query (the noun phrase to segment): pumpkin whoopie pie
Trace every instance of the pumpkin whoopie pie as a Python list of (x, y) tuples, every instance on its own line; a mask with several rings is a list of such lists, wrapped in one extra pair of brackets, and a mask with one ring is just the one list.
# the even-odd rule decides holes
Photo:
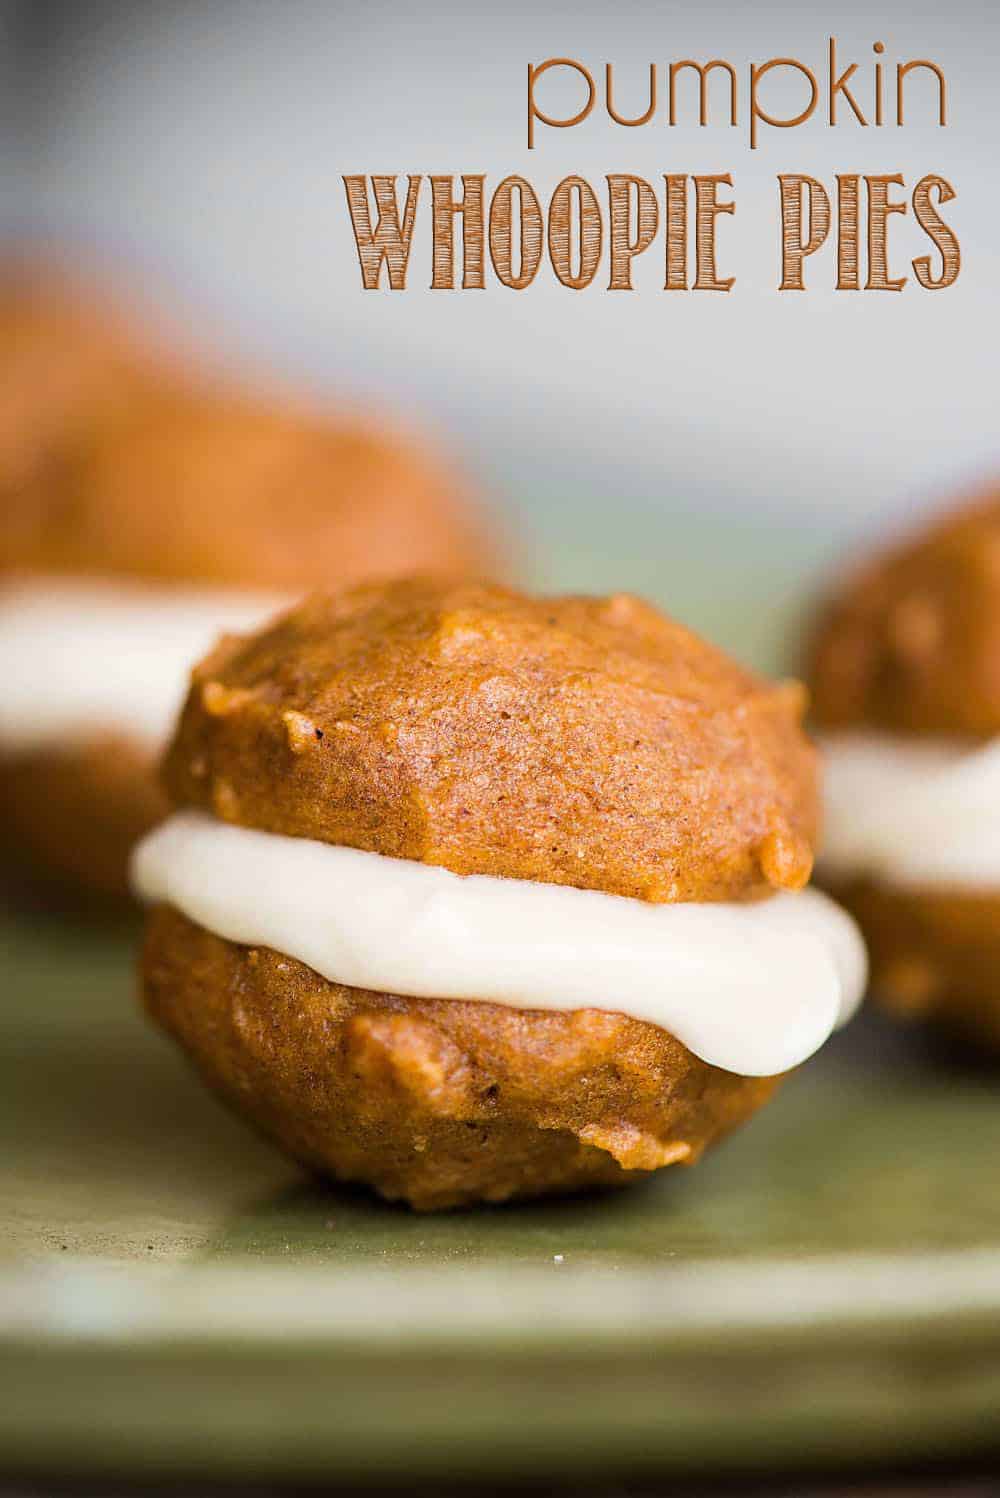
[(222, 1096), (305, 1166), (427, 1209), (628, 1182), (670, 1163), (688, 1163), (769, 1099), (779, 1075), (811, 1055), (860, 999), (865, 954), (852, 922), (825, 896), (807, 889), (817, 822), (816, 754), (801, 730), (802, 691), (761, 681), (652, 607), (628, 596), (533, 598), (493, 585), (407, 580), (318, 594), (253, 635), (226, 639), (197, 668), (163, 773), (176, 812), (141, 844), (132, 863), (136, 888), (151, 905), (143, 962), (145, 1004)]
[(166, 809), (151, 769), (183, 699), (188, 666), (226, 629), (251, 627), (320, 582), (350, 582), (420, 569), (460, 576), (495, 569), (491, 550), (451, 470), (413, 439), (391, 430), (202, 384), (150, 359), (110, 320), (56, 283), (51, 290), (17, 277), (0, 290), (0, 678), (0, 852), (7, 876), (102, 896), (125, 894), (128, 850)]
[(934, 1016), (1000, 1048), (1000, 490), (977, 497), (855, 571), (829, 601), (815, 628), (807, 670), (826, 761), (826, 828), (821, 864), (824, 881), (860, 920), (872, 952), (873, 990), (900, 1015)]

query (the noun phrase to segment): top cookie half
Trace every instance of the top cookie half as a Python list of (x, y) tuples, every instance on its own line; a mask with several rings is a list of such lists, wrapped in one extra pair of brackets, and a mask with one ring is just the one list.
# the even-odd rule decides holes
[(807, 882), (817, 828), (816, 756), (800, 725), (804, 697), (796, 685), (766, 683), (655, 609), (631, 597), (535, 599), (497, 586), (406, 580), (317, 595), (252, 636), (226, 638), (196, 669), (177, 733), (164, 762), (167, 787), (177, 804), (204, 808), (229, 822), (439, 865), (461, 874), (480, 873), (590, 888), (656, 902), (742, 900)]
[(422, 570), (445, 576), (475, 576), (501, 568), (493, 538), (460, 473), (432, 445), (391, 423), (225, 384), (145, 339), (143, 331), (82, 286), (54, 275), (18, 273), (0, 263), (0, 577), (6, 574), (97, 575), (140, 581), (299, 590), (333, 581), (342, 584)]
[(872, 728), (903, 735), (990, 738), (1000, 733), (1000, 493), (993, 490), (927, 528), (911, 540), (880, 555), (844, 583), (816, 624), (807, 667), (816, 722), (825, 729)]

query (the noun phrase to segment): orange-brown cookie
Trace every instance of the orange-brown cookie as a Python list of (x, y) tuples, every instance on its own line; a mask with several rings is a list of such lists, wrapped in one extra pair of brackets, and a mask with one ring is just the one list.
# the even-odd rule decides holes
[(4, 850), (11, 865), (16, 861), (19, 886), (66, 899), (70, 905), (97, 909), (122, 905), (128, 898), (127, 868), (130, 852), (140, 837), (167, 814), (168, 802), (151, 768), (149, 752), (132, 740), (108, 733), (63, 750), (56, 746), (0, 757), (0, 818)]
[(1000, 732), (1000, 492), (992, 491), (849, 575), (821, 613), (811, 639), (806, 667), (814, 720), (826, 732), (863, 728), (910, 736), (989, 738)]
[(198, 666), (164, 774), (174, 802), (207, 808), (226, 820), (440, 865), (459, 873), (484, 873), (591, 888), (656, 901), (743, 899), (808, 881), (817, 816), (814, 751), (799, 727), (804, 698), (796, 685), (765, 683), (647, 604), (630, 597), (533, 599), (497, 586), (406, 580), (315, 597), (256, 636), (226, 640)]
[(486, 570), (495, 560), (478, 517), (470, 510), (455, 474), (429, 450), (385, 427), (317, 415), (219, 390), (165, 386), (132, 400), (124, 417), (78, 432), (57, 469), (20, 488), (0, 542), (0, 570), (49, 574), (94, 574), (167, 584), (175, 582), (302, 591), (419, 570), (459, 576)]
[(209, 1085), (264, 1134), (317, 1173), (373, 1185), (383, 1196), (426, 1210), (599, 1186), (625, 1185), (671, 1163), (689, 1163), (769, 1100), (778, 1079), (738, 1076), (702, 1062), (664, 1030), (617, 1013), (589, 1010), (561, 1013), (521, 1010), (490, 1003), (405, 998), (332, 984), (304, 965), (265, 948), (250, 948), (222, 940), (165, 906), (151, 916), (144, 955), (145, 1000), (151, 1016), (177, 1038)]
[[(952, 791), (1000, 731), (1000, 493), (992, 488), (848, 576), (821, 614), (810, 642), (807, 669), (815, 721), (827, 751), (830, 791), (828, 841), (836, 856), (820, 863), (822, 878), (860, 921), (871, 949), (873, 989), (899, 1015), (938, 1018), (1000, 1045), (1000, 876), (995, 891), (984, 880), (977, 842), (991, 838), (992, 797), (981, 769), (981, 818)], [(859, 782), (856, 796), (842, 766), (858, 742), (878, 773)], [(857, 825), (870, 867), (860, 853), (855, 866), (840, 850), (847, 832), (853, 845)], [(928, 793), (940, 797), (941, 813), (933, 821), (924, 802)], [(907, 835), (905, 855), (894, 848), (897, 833)], [(908, 831), (919, 814), (920, 838)]]
[[(212, 593), (220, 588), (291, 599), (313, 588), (418, 570), (456, 577), (495, 570), (494, 549), (456, 474), (430, 448), (387, 427), (206, 385), (152, 358), (103, 306), (58, 279), (20, 273), (0, 280), (0, 628), (24, 637), (23, 672), (32, 674), (31, 689), (44, 696), (51, 671), (31, 654), (32, 640), (9, 605), (11, 583), (57, 594), (60, 587), (92, 581), (149, 588), (145, 604), (171, 599), (177, 586), (210, 589), (196, 654), (212, 643)], [(158, 800), (149, 780), (157, 744), (131, 740), (112, 803), (103, 794), (112, 777), (92, 774), (103, 741), (126, 736), (125, 721), (110, 721), (96, 711), (92, 725), (75, 720), (59, 738), (29, 743), (4, 739), (0, 713), (0, 805), (17, 811), (0, 817), (0, 843), (15, 878), (28, 871), (87, 887), (125, 886), (120, 829), (142, 826)], [(164, 691), (179, 705), (191, 657), (183, 643)], [(70, 630), (65, 653), (88, 650), (87, 634)], [(51, 808), (60, 797), (63, 833), (52, 823)], [(140, 759), (145, 769), (136, 780), (130, 773)], [(75, 788), (69, 801), (61, 797), (68, 781)], [(37, 818), (38, 834), (24, 837)]]
[(891, 1011), (904, 1020), (939, 1019), (1000, 1051), (1000, 892), (896, 888), (866, 880), (831, 885), (836, 898), (855, 915), (865, 934), (870, 957), (873, 989)]
[[(629, 597), (534, 599), (493, 585), (441, 585), (424, 579), (316, 596), (256, 636), (225, 641), (197, 669), (178, 731), (165, 759), (165, 780), (175, 804), (227, 822), (290, 840), (304, 838), (448, 870), (628, 895), (627, 904), (725, 901), (750, 910), (808, 880), (816, 810), (815, 755), (800, 728), (802, 693), (755, 677), (649, 606)], [(662, 1026), (629, 1017), (628, 977), (603, 1006), (556, 1011), (470, 999), (414, 997), (346, 985), (267, 945), (228, 941), (166, 901), (150, 914), (143, 960), (144, 999), (150, 1014), (180, 1042), (210, 1085), (295, 1158), (324, 1175), (364, 1183), (425, 1209), (623, 1183), (671, 1163), (687, 1163), (768, 1100), (777, 1078), (739, 1075), (701, 1059)]]

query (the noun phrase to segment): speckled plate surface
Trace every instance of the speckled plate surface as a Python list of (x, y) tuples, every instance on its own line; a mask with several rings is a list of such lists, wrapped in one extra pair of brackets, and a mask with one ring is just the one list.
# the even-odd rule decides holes
[(870, 1014), (789, 1082), (770, 1109), (694, 1171), (670, 1171), (632, 1193), (427, 1218), (310, 1184), (220, 1109), (134, 1009), (131, 932), (99, 935), (46, 921), (1, 924), (3, 998), (0, 1016), (0, 1468), (155, 1474), (493, 1474), (670, 1467), (708, 1470), (978, 1454), (1000, 1447), (1000, 1075), (939, 1054)]

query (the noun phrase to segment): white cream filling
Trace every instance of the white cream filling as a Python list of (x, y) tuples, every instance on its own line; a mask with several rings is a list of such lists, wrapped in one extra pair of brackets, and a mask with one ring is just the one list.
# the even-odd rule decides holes
[(865, 989), (867, 957), (852, 919), (818, 890), (777, 894), (760, 902), (660, 904), (568, 887), (481, 875), (459, 876), (438, 867), (225, 824), (201, 812), (176, 813), (142, 842), (133, 856), (132, 883), (144, 900), (167, 902), (207, 930), (235, 943), (269, 947), (304, 963), (332, 982), (409, 996), (482, 1000), (530, 1009), (618, 1011), (663, 1027), (703, 1060), (744, 1076), (778, 1074), (805, 1060), (855, 1011)]
[(825, 762), (825, 827), (820, 859), (821, 871), (832, 877), (870, 877), (902, 887), (1000, 889), (1000, 739), (983, 745), (964, 741), (906, 739), (871, 733), (843, 733), (821, 741)]
[(222, 633), (253, 628), (289, 602), (279, 595), (183, 585), (47, 578), (7, 584), (0, 588), (0, 748), (21, 751), (87, 736), (96, 731), (120, 731), (155, 749), (166, 738), (185, 694), (190, 666), (208, 651)]

